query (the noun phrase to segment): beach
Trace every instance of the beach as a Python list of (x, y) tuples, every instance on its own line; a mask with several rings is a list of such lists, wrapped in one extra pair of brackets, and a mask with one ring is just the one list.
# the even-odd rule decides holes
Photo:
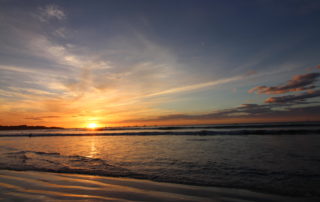
[(5, 201), (45, 201), (66, 200), (103, 201), (175, 201), (228, 201), (232, 202), (255, 201), (316, 201), (316, 199), (308, 198), (299, 198), (281, 196), (256, 192), (240, 189), (224, 188), (200, 186), (196, 186), (168, 183), (155, 182), (148, 180), (143, 180), (126, 178), (106, 177), (90, 175), (57, 173), (29, 171), (18, 171), (0, 170), (0, 200)]
[[(311, 201), (320, 197), (319, 152), (320, 135), (311, 128), (303, 126), (299, 127), (293, 126), (277, 128), (266, 125), (263, 132), (256, 130), (257, 125), (251, 128), (247, 127), (246, 131), (252, 131), (249, 136), (240, 128), (214, 128), (209, 130), (211, 126), (205, 126), (199, 128), (186, 127), (177, 129), (153, 129), (151, 133), (139, 128), (131, 132), (125, 130), (113, 131), (111, 135), (106, 131), (96, 134), (90, 132), (73, 130), (38, 131), (37, 135), (30, 137), (24, 136), (31, 131), (2, 131), (4, 136), (0, 138), (0, 146), (1, 196), (3, 200), (16, 201), (19, 197), (23, 200), (35, 198), (40, 200), (63, 199), (99, 200), (110, 199), (121, 200), (154, 201), (162, 199), (166, 201), (188, 200), (196, 201)], [(289, 129), (296, 131), (290, 135), (286, 133)], [(202, 131), (206, 127), (207, 133)]]

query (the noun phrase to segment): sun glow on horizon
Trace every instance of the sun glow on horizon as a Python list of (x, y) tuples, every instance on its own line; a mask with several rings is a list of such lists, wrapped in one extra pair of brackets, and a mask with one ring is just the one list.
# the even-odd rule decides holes
[(92, 129), (93, 130), (97, 128), (98, 126), (98, 124), (96, 123), (89, 123), (87, 126), (88, 129)]

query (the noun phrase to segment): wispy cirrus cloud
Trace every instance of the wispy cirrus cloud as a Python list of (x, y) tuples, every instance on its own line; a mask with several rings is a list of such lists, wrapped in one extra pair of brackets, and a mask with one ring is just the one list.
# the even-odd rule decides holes
[(215, 80), (216, 81), (212, 81), (201, 83), (189, 85), (186, 86), (173, 88), (158, 92), (154, 93), (148, 95), (148, 97), (156, 96), (168, 94), (172, 94), (177, 93), (190, 91), (197, 90), (202, 88), (211, 87), (218, 85), (224, 84), (240, 80), (244, 78), (243, 76), (236, 76), (228, 78), (227, 78)]
[(307, 74), (297, 75), (295, 76), (285, 84), (277, 86), (273, 86), (269, 87), (265, 86), (259, 86), (252, 88), (247, 92), (252, 93), (256, 92), (258, 94), (281, 94), (291, 92), (301, 91), (313, 89), (316, 88), (314, 84), (320, 76), (320, 73), (309, 73)]
[(47, 20), (53, 19), (62, 20), (66, 18), (66, 14), (65, 13), (62, 9), (62, 8), (54, 4), (50, 4), (52, 5), (47, 5), (44, 7), (42, 7), (38, 10), (40, 10), (39, 19), (44, 22), (49, 21)]

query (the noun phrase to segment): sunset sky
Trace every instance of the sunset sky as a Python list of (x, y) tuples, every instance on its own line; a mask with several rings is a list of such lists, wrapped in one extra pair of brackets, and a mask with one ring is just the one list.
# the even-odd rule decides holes
[(320, 1), (312, 0), (229, 0), (223, 1), (207, 0), (120, 0), (108, 1), (88, 0), (48, 1), (44, 0), (32, 1), (0, 0), (0, 125), (37, 125), (71, 127), (83, 127), (93, 123), (100, 126), (137, 125), (155, 125), (225, 123), (288, 121), (320, 121)]

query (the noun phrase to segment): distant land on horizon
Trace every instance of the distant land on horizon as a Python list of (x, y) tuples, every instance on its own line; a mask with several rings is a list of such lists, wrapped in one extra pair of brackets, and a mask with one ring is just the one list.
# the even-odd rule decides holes
[(17, 126), (0, 126), (0, 130), (22, 130), (33, 129), (31, 130), (38, 129), (65, 129), (62, 127), (54, 127), (38, 126), (33, 126), (23, 125), (19, 125)]

